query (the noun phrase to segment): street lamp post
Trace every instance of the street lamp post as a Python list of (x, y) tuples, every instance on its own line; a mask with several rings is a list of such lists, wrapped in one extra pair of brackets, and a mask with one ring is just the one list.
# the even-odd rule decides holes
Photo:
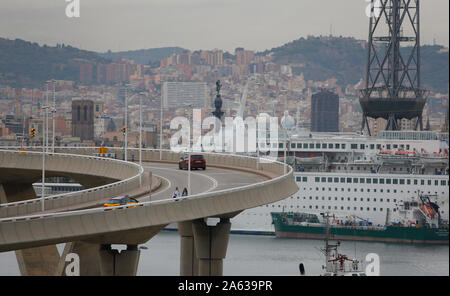
[(45, 118), (45, 121), (43, 118), (43, 123), (46, 126), (42, 129), (44, 134), (42, 140), (42, 149), (43, 147), (42, 156), (42, 173), (41, 192), (41, 210), (44, 211), (45, 209), (45, 204), (44, 206), (45, 200), (45, 158), (46, 154), (47, 146), (45, 142), (46, 136), (46, 128), (48, 128), (48, 114), (47, 110), (48, 108), (48, 104), (47, 106), (43, 106), (42, 108), (44, 112), (43, 114)]
[(127, 161), (127, 117), (128, 101), (127, 86), (125, 89), (125, 124), (124, 122), (125, 127), (124, 144), (124, 160)]
[(53, 90), (53, 101), (52, 118), (52, 153), (56, 152), (55, 151), (55, 120), (56, 110), (55, 93), (55, 81), (53, 78), (52, 82)]
[(287, 158), (286, 154), (287, 150), (287, 131), (285, 128), (284, 135), (284, 174), (286, 174), (287, 168), (286, 169), (287, 162)]
[(163, 84), (161, 81), (161, 93), (160, 110), (160, 160), (162, 160), (162, 150), (163, 132), (163, 93)]
[[(144, 95), (141, 91), (139, 98), (140, 96), (139, 105), (139, 144), (139, 165), (142, 166), (142, 96)], [(142, 181), (142, 179), (140, 175), (140, 186)], [(151, 187), (150, 190), (151, 192)]]
[(287, 154), (287, 139), (288, 121), (287, 123), (288, 118), (287, 117), (288, 113), (287, 113), (288, 111), (286, 91), (284, 89), (280, 91), (284, 94), (285, 101), (285, 105), (284, 122), (284, 174), (286, 174), (287, 170), (287, 157), (286, 152)]
[(285, 175), (287, 172), (287, 152), (288, 138), (287, 140), (289, 130), (293, 127), (293, 124), (292, 119), (289, 115), (287, 110), (286, 110), (283, 117), (281, 121), (283, 130), (284, 132), (284, 172)]
[[(188, 187), (187, 189), (188, 191), (188, 195), (192, 194), (191, 193), (191, 146), (191, 117), (188, 109), (187, 108), (189, 125), (188, 138), (188, 185), (187, 183)], [(192, 105), (190, 104), (187, 106), (191, 108), (192, 111)], [(193, 140), (192, 143), (193, 145)]]
[(188, 156), (188, 190), (188, 195), (192, 194), (191, 193), (191, 156), (190, 139), (189, 139)]
[[(45, 151), (47, 151), (48, 145), (48, 116), (47, 112), (49, 111), (46, 111), (45, 122), (46, 120), (45, 141)], [(44, 107), (48, 108), (49, 104), (48, 99), (48, 94), (49, 88), (48, 90), (48, 85), (51, 81), (49, 80), (47, 81), (46, 82), (46, 106)]]
[(260, 147), (260, 143), (259, 140), (257, 137), (256, 146), (256, 150), (257, 148), (256, 154), (257, 152), (256, 159), (256, 170), (259, 170), (259, 165), (260, 159), (259, 161), (260, 152), (259, 154), (260, 149), (259, 145)]

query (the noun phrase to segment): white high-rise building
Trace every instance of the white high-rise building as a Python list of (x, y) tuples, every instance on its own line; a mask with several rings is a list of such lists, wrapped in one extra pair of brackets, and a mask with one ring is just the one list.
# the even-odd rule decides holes
[(204, 108), (206, 104), (207, 94), (207, 84), (203, 82), (164, 82), (163, 86), (162, 93), (163, 104), (164, 108), (174, 108), (188, 106), (192, 106), (192, 108)]

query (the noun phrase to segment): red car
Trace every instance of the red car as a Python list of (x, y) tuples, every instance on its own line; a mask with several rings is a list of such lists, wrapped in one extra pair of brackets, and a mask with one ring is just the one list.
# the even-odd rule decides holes
[[(206, 168), (206, 161), (203, 155), (194, 155), (196, 154), (192, 155), (190, 160), (191, 164), (191, 169), (197, 169), (202, 168), (204, 171)], [(189, 156), (188, 155), (184, 155), (179, 161), (179, 169), (188, 169), (188, 160)]]

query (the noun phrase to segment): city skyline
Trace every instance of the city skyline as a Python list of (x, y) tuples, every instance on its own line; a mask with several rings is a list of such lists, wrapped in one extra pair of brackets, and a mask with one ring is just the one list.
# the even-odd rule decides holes
[[(68, 3), (63, 0), (58, 1), (42, 0), (30, 2), (24, 0), (2, 1), (0, 13), (0, 36), (11, 39), (17, 38), (54, 46), (58, 43), (63, 43), (89, 50), (100, 52), (133, 50), (171, 46), (177, 46), (192, 50), (219, 48), (232, 53), (237, 47), (260, 51), (276, 47), (301, 37), (327, 35), (355, 37), (366, 41), (368, 33), (368, 19), (366, 15), (366, 9), (369, 4), (366, 0), (350, 0), (340, 3), (331, 0), (313, 1), (295, 1), (283, 0), (275, 2), (264, 0), (248, 0), (244, 1), (228, 0), (155, 1), (133, 0), (125, 2), (118, 0), (106, 1), (102, 0), (92, 1), (80, 0), (80, 18), (69, 18), (64, 14)], [(449, 2), (445, 0), (421, 1), (421, 43), (448, 45), (448, 14)]]

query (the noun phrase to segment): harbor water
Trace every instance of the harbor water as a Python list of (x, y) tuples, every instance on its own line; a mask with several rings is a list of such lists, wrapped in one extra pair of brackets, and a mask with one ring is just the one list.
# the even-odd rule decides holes
[[(307, 275), (319, 275), (323, 272), (321, 268), (324, 263), (324, 256), (319, 249), (324, 248), (324, 242), (320, 240), (283, 239), (272, 236), (231, 234), (226, 257), (224, 261), (224, 275), (235, 276), (299, 276), (299, 263), (304, 263)], [(415, 245), (365, 242), (341, 241), (340, 253), (364, 261), (368, 253), (377, 253), (380, 260), (380, 275), (385, 276), (449, 276), (449, 245)], [(138, 272), (138, 276), (179, 276), (180, 241), (177, 231), (163, 231), (142, 246)], [(20, 275), (19, 270), (14, 252), (0, 253), (0, 276), (11, 276)], [(61, 253), (64, 246), (62, 243), (58, 248)], [(112, 246), (119, 248), (123, 246)]]

